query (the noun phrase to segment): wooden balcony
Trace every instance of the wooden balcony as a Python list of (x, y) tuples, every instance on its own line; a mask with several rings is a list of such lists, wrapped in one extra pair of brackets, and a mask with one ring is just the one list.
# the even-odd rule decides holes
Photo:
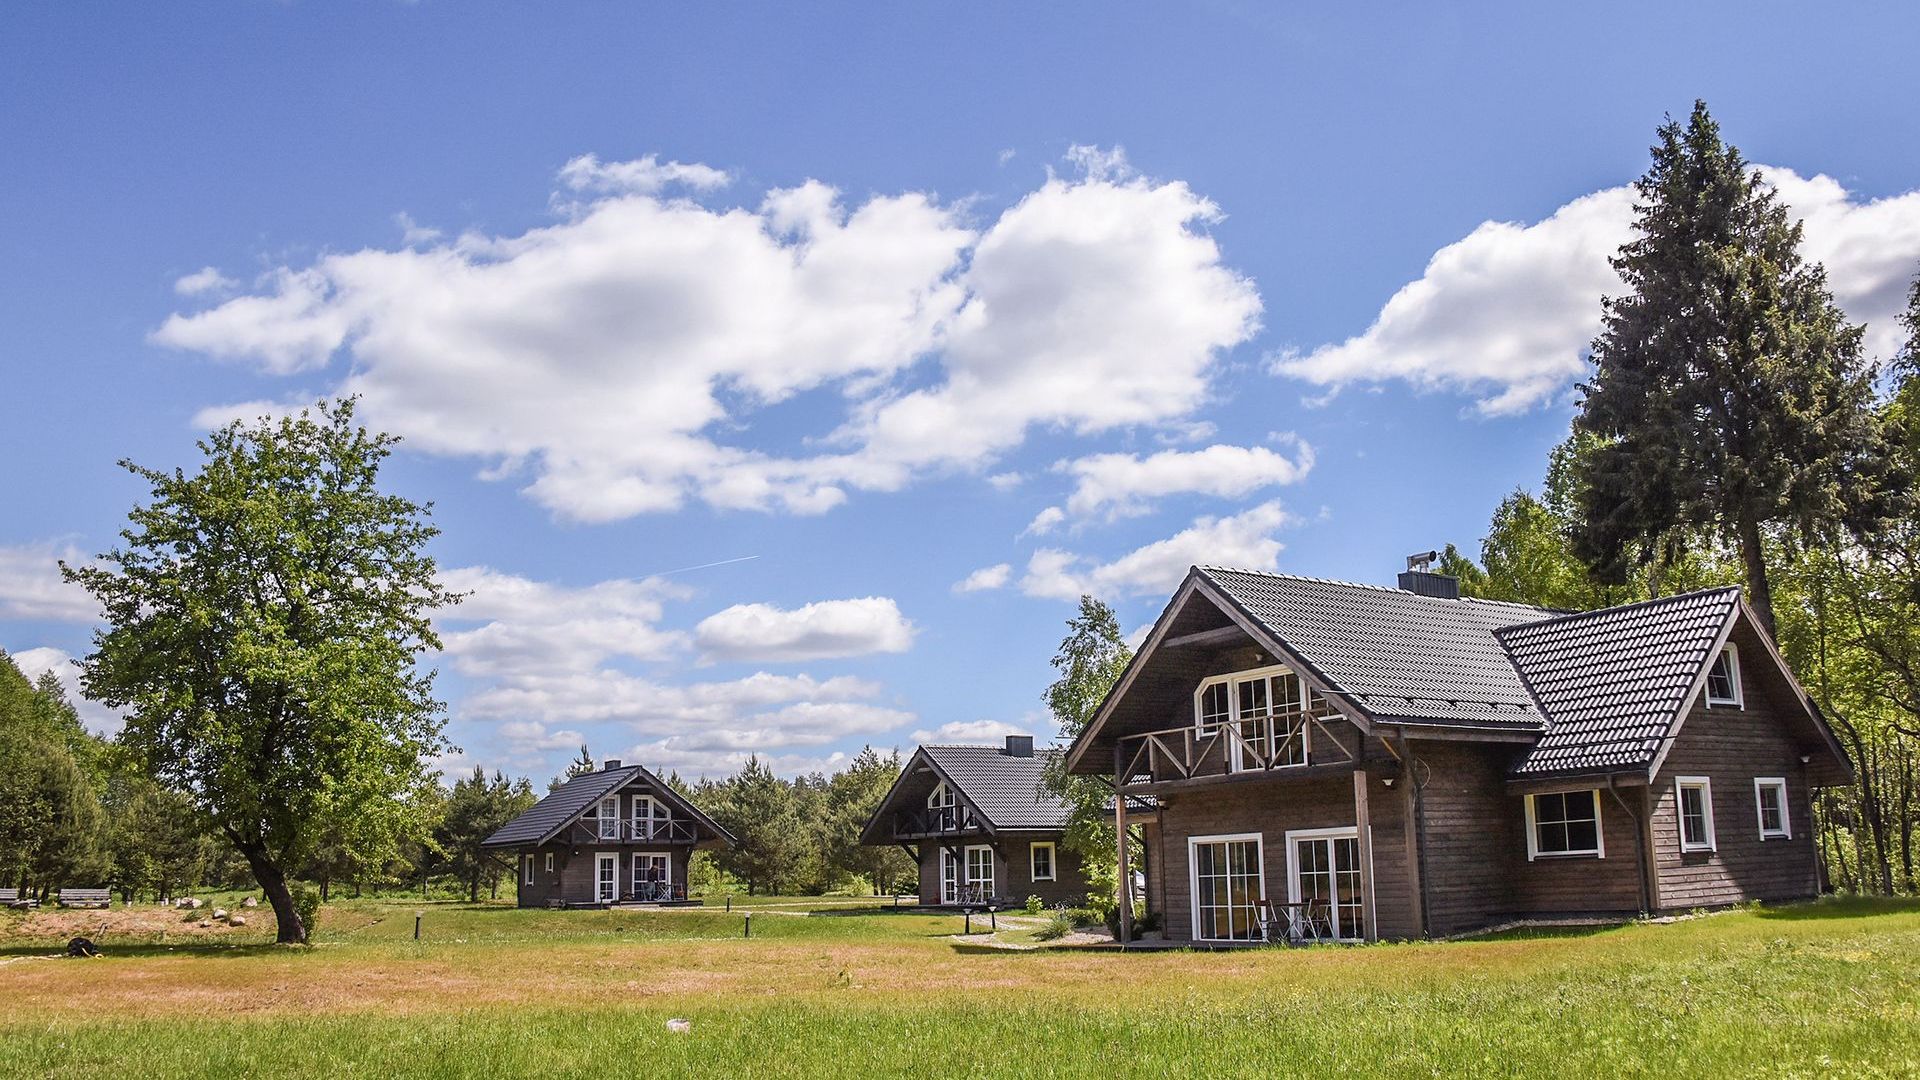
[(602, 819), (588, 817), (574, 822), (563, 836), (563, 842), (577, 846), (606, 845), (694, 845), (700, 838), (691, 822), (674, 819)]
[(1235, 779), (1263, 777), (1272, 779), (1303, 778), (1350, 772), (1357, 766), (1358, 733), (1351, 734), (1352, 746), (1329, 728), (1326, 721), (1340, 718), (1298, 711), (1249, 721), (1225, 722), (1204, 728), (1188, 725), (1122, 737), (1118, 742), (1117, 787), (1128, 795)]
[(915, 809), (896, 812), (894, 816), (894, 839), (899, 840), (984, 832), (987, 828), (970, 807), (957, 805), (950, 807)]

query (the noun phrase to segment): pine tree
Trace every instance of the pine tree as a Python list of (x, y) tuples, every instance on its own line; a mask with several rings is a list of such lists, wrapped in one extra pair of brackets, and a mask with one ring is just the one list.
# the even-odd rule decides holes
[(1770, 187), (1721, 136), (1704, 103), (1697, 103), (1686, 126), (1670, 120), (1659, 129), (1650, 170), (1637, 182), (1636, 235), (1612, 260), (1630, 292), (1605, 301), (1603, 329), (1592, 350), (1593, 372), (1574, 429), (1599, 443), (1582, 464), (1575, 549), (1606, 583), (1624, 584), (1634, 568), (1673, 558), (1701, 533), (1717, 535), (1738, 552), (1754, 610), (1771, 630), (1774, 616), (1764, 551), (1769, 535), (1821, 542), (1842, 529), (1864, 530), (1888, 512), (1881, 481), (1886, 448), (1874, 410), (1874, 366), (1861, 355), (1862, 328), (1849, 324), (1831, 299), (1823, 268), (1799, 255), (1801, 229)]

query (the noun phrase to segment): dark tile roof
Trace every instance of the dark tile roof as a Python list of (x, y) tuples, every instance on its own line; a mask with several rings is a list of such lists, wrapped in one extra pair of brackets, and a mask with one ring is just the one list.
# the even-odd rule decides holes
[(1740, 590), (1729, 587), (1507, 627), (1497, 633), (1548, 718), (1546, 731), (1511, 770), (1515, 779), (1647, 767), (1670, 732), (1721, 631), (1739, 604)]
[(669, 800), (682, 813), (694, 819), (718, 837), (733, 840), (729, 833), (670, 787), (641, 766), (631, 765), (610, 769), (604, 768), (569, 780), (484, 840), (482, 847), (516, 846), (538, 844), (596, 803), (598, 799), (637, 777), (646, 779), (649, 790)]
[(1047, 790), (1041, 780), (1046, 761), (1058, 750), (1035, 750), (1031, 757), (1010, 756), (1001, 746), (929, 745), (920, 750), (996, 830), (1055, 830), (1064, 828), (1068, 818), (1068, 806)]
[(1494, 633), (1500, 629), (1558, 614), (1538, 607), (1484, 600), (1436, 598), (1385, 587), (1199, 566), (1195, 570), (1336, 690), (1379, 719), (1412, 723), (1488, 725), (1540, 730), (1544, 720)]

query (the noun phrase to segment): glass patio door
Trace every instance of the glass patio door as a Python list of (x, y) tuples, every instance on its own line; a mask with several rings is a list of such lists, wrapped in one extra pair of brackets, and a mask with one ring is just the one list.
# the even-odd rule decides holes
[(940, 852), (941, 884), (941, 903), (946, 904), (958, 903), (959, 862), (953, 851), (943, 848)]
[(596, 858), (596, 901), (604, 903), (618, 902), (618, 870), (617, 855), (613, 853), (597, 853)]
[(1255, 837), (1192, 842), (1191, 847), (1195, 911), (1195, 937), (1207, 940), (1254, 940), (1258, 935), (1257, 905), (1263, 897), (1260, 841)]
[(990, 900), (995, 895), (995, 884), (993, 852), (989, 846), (971, 846), (965, 849), (966, 859), (966, 881), (972, 902), (980, 903)]
[(655, 901), (671, 898), (670, 857), (665, 853), (641, 852), (633, 855), (633, 894), (635, 898), (644, 901)]
[(1365, 911), (1357, 834), (1350, 830), (1346, 833), (1293, 838), (1293, 899), (1300, 902), (1315, 900), (1321, 901), (1314, 912), (1322, 933), (1336, 940), (1351, 941), (1363, 940), (1366, 936)]

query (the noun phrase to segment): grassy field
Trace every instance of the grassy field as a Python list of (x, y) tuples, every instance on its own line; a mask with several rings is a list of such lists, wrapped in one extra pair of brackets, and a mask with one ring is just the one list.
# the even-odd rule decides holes
[[(709, 908), (644, 913), (519, 911), (497, 905), (346, 902), (327, 908), (315, 948), (277, 949), (261, 926), (205, 931), (164, 912), (0, 916), (0, 1072), (8, 1076), (242, 1075), (499, 1076), (510, 1074), (808, 1076), (1484, 1075), (1489, 1076), (1920, 1076), (1920, 903), (1850, 901), (1728, 913), (1689, 921), (1459, 942), (1197, 954), (997, 949), (983, 937), (957, 939), (958, 917), (887, 913), (869, 902), (754, 899), (753, 938), (742, 938), (747, 900), (736, 897), (734, 914)], [(96, 961), (45, 958), (70, 932), (95, 932), (108, 953)], [(669, 1032), (668, 1018), (690, 1019), (691, 1033)], [(423, 941), (412, 940), (415, 911), (422, 912)]]

